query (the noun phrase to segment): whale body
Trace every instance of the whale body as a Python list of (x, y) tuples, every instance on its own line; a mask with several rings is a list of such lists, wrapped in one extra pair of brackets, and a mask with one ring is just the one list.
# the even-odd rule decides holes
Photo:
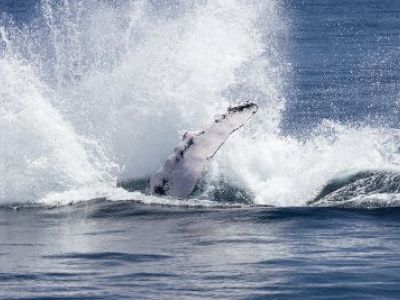
[(182, 140), (176, 147), (164, 164), (150, 179), (150, 191), (155, 194), (177, 198), (186, 198), (193, 190), (203, 174), (208, 162), (220, 148), (231, 134), (238, 129), (257, 112), (258, 107), (255, 103), (246, 102), (246, 103), (228, 108), (224, 114), (215, 116), (213, 122), (198, 132), (187, 132), (183, 135)]
[[(398, 195), (400, 192), (400, 172), (393, 170), (362, 170), (364, 171), (352, 172), (347, 172), (338, 176), (327, 183), (315, 198), (307, 203), (309, 206), (322, 206), (361, 207), (365, 203), (367, 207), (374, 205), (379, 205), (380, 200), (384, 196), (390, 197)], [(385, 203), (381, 203), (381, 205), (385, 205)]]

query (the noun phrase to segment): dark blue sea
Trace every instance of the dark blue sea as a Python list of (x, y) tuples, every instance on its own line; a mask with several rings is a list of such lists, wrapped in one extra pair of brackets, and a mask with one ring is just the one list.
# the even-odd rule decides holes
[[(267, 0), (160, 1), (0, 0), (0, 299), (400, 299), (400, 120), (400, 2), (385, 0)], [(164, 162), (186, 130), (196, 130), (230, 105), (245, 101), (256, 102), (260, 110), (251, 121), (232, 135), (209, 164), (195, 191), (186, 199), (154, 196), (149, 191), (149, 178)]]

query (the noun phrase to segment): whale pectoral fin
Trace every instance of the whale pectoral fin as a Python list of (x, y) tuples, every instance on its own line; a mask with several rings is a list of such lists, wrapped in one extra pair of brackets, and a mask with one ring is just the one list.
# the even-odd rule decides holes
[(206, 167), (208, 160), (212, 158), (232, 133), (239, 128), (257, 112), (258, 108), (256, 104), (248, 102), (237, 106), (231, 107), (223, 114), (215, 117), (213, 122), (204, 129), (197, 132), (187, 132), (183, 135), (182, 140), (175, 148), (173, 153), (169, 156), (163, 167), (156, 172), (151, 178), (150, 183), (150, 189), (153, 194), (164, 195), (179, 198), (185, 198), (192, 192), (203, 173)]

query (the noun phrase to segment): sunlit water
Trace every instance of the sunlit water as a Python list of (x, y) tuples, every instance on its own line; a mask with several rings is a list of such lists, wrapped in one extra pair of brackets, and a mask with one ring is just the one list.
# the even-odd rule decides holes
[(354, 299), (399, 298), (400, 267), (398, 250), (399, 246), (400, 213), (398, 209), (383, 209), (370, 211), (323, 208), (279, 208), (223, 209), (196, 209), (192, 210), (143, 206), (132, 203), (94, 202), (48, 210), (2, 210), (0, 227), (1, 249), (0, 257), (1, 271), (0, 291), (2, 298), (89, 299), (169, 299), (173, 298), (272, 299)]
[[(400, 196), (398, 111), (400, 62), (399, 5), (394, 1), (253, 1), (247, 0), (183, 1), (26, 1), (4, 0), (0, 4), (0, 207), (0, 294), (2, 298), (85, 298), (89, 299), (144, 298), (305, 298), (310, 299), (399, 298), (398, 236)], [(186, 130), (195, 130), (231, 104), (252, 100), (260, 106), (256, 117), (228, 140), (213, 160), (195, 193), (187, 200), (156, 197), (148, 194), (148, 179), (161, 165)]]

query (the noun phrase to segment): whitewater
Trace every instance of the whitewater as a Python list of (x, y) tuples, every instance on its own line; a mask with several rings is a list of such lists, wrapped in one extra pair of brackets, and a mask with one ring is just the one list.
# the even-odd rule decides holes
[[(321, 119), (309, 130), (302, 131), (301, 122), (290, 133), (283, 127), (288, 105), (293, 99), (293, 66), (291, 58), (294, 25), (290, 15), (279, 1), (224, 0), (183, 2), (175, 5), (143, 1), (58, 1), (42, 0), (32, 7), (32, 18), (18, 22), (4, 12), (0, 22), (0, 206), (55, 206), (96, 199), (140, 201), (149, 204), (195, 206), (244, 205), (238, 190), (250, 196), (249, 205), (276, 206), (307, 206), (331, 180), (362, 171), (389, 172), (388, 182), (399, 174), (399, 151), (400, 131), (382, 121)], [(229, 139), (214, 158), (204, 176), (202, 190), (188, 200), (169, 199), (150, 195), (145, 189), (124, 190), (120, 182), (147, 180), (160, 167), (186, 130), (195, 130), (229, 106), (250, 100), (258, 104), (260, 110), (253, 120)], [(351, 199), (359, 201), (379, 198), (383, 206), (395, 205), (400, 199), (396, 192), (386, 193), (372, 191), (365, 198), (362, 192)], [(227, 187), (237, 191), (227, 196), (235, 200), (216, 201), (216, 192)]]

